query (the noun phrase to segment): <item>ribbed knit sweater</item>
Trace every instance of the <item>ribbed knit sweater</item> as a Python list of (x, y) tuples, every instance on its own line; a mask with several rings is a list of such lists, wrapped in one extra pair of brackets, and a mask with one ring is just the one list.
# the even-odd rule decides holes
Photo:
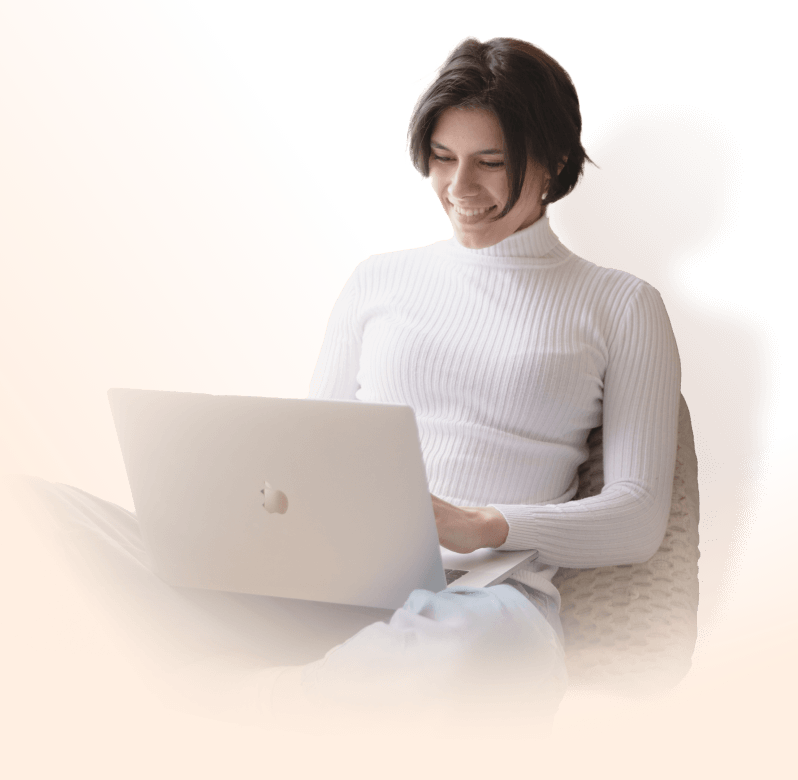
[[(486, 249), (465, 249), (454, 238), (417, 249), (373, 256), (358, 266), (333, 309), (309, 397), (407, 404), (415, 410), (431, 493), (459, 506), (495, 506), (508, 521), (509, 533), (500, 550), (538, 549), (539, 559), (513, 576), (527, 585), (559, 598), (550, 580), (558, 566), (586, 568), (646, 561), (661, 545), (668, 517), (675, 458), (680, 380), (679, 354), (664, 305), (656, 289), (626, 272), (599, 267), (574, 255), (561, 244), (544, 216), (531, 226)], [(587, 459), (586, 436), (597, 425), (603, 425), (605, 487), (599, 496), (573, 502), (579, 465)]]

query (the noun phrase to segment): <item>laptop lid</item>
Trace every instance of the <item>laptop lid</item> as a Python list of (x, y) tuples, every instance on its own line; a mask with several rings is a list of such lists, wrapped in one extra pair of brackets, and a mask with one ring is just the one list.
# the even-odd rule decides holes
[(152, 552), (158, 575), (173, 585), (398, 609), (414, 588), (442, 591), (446, 583), (414, 415), (410, 407), (349, 401), (294, 400), (155, 391), (111, 389), (109, 399), (143, 537)]

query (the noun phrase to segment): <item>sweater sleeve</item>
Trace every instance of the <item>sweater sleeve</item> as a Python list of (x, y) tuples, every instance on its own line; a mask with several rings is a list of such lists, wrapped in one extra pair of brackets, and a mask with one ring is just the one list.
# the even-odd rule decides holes
[(321, 350), (310, 385), (309, 398), (329, 400), (354, 400), (359, 387), (358, 374), (362, 341), (362, 325), (359, 321), (359, 308), (361, 284), (361, 267), (358, 267), (344, 287), (334, 307), (330, 316)]
[(669, 320), (659, 293), (647, 283), (640, 284), (608, 339), (603, 394), (603, 447), (605, 486), (599, 495), (581, 500), (549, 505), (493, 505), (505, 516), (510, 529), (502, 550), (538, 549), (540, 563), (577, 568), (589, 568), (647, 561), (661, 545), (668, 521), (675, 463), (680, 383), (679, 356)]

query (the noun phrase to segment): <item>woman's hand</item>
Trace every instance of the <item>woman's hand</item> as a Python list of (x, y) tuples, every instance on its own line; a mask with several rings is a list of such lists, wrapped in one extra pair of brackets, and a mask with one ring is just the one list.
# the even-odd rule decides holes
[(484, 547), (498, 547), (505, 541), (509, 530), (507, 522), (498, 510), (490, 507), (457, 507), (433, 495), (432, 502), (440, 543), (444, 547), (457, 553), (468, 553)]

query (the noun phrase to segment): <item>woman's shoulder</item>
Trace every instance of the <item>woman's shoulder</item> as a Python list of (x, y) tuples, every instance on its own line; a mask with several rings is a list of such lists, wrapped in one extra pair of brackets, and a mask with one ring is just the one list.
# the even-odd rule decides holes
[(577, 296), (580, 310), (592, 312), (597, 322), (602, 322), (608, 333), (615, 330), (619, 323), (630, 317), (634, 320), (660, 320), (668, 316), (664, 302), (658, 290), (647, 281), (627, 271), (600, 265), (573, 255), (569, 271), (572, 275), (565, 286), (569, 289), (568, 297)]
[(405, 262), (409, 260), (422, 259), (431, 255), (436, 255), (445, 252), (452, 240), (440, 240), (427, 245), (405, 249), (394, 250), (373, 254), (363, 262), (376, 265), (389, 265), (395, 263)]
[(589, 281), (592, 286), (597, 287), (605, 291), (614, 291), (619, 294), (631, 297), (639, 294), (643, 290), (649, 290), (659, 294), (654, 287), (647, 281), (627, 271), (597, 264), (571, 253), (570, 269), (576, 276), (580, 276)]
[(383, 297), (395, 294), (399, 289), (417, 286), (424, 266), (423, 259), (427, 246), (416, 249), (393, 251), (370, 255), (356, 264), (344, 286), (339, 298), (340, 305), (356, 310)]
[(440, 241), (429, 245), (407, 249), (390, 251), (373, 254), (360, 262), (354, 270), (353, 277), (364, 279), (371, 278), (389, 277), (397, 273), (406, 273), (409, 268), (416, 264), (428, 263), (431, 258), (440, 254), (447, 241)]

